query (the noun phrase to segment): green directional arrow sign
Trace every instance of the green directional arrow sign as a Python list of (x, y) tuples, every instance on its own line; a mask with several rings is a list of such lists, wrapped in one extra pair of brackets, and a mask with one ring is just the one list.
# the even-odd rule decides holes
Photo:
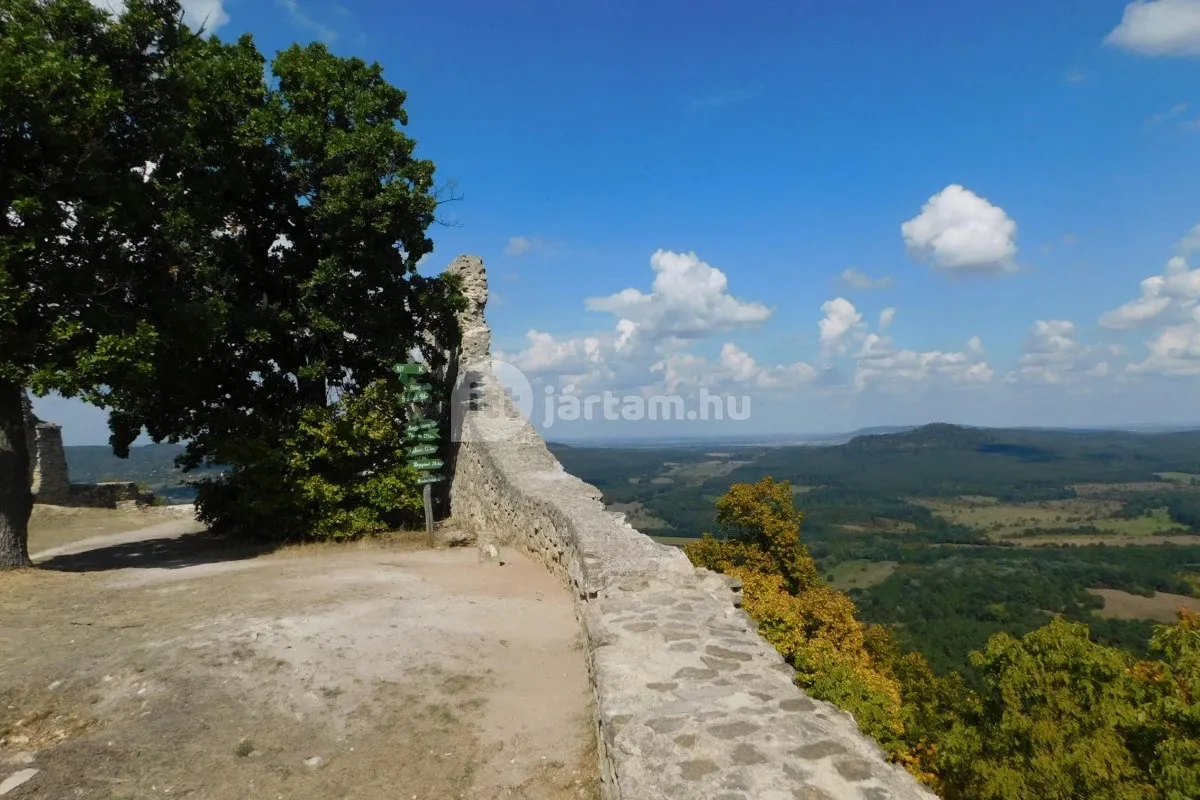
[(409, 421), (406, 426), (406, 430), (416, 431), (435, 428), (439, 425), (437, 420), (421, 418), (414, 418)]
[(427, 392), (432, 390), (432, 386), (427, 383), (405, 383), (405, 391), (411, 392), (414, 391), (425, 391)]
[(425, 364), (413, 362), (408, 363), (398, 364), (394, 365), (393, 370), (400, 376), (425, 374), (428, 370)]
[(438, 469), (444, 466), (444, 462), (439, 459), (415, 459), (408, 462), (411, 467), (418, 470), (431, 470)]
[(406, 402), (421, 402), (428, 401), (432, 395), (427, 391), (404, 391), (404, 398)]
[(406, 432), (405, 441), (436, 441), (440, 439), (440, 434), (435, 430), (424, 430), (426, 431)]
[(431, 454), (437, 452), (438, 448), (436, 445), (419, 445), (411, 447), (405, 449), (408, 456), (422, 456)]
[(416, 484), (421, 485), (427, 485), (445, 480), (445, 476), (441, 475), (425, 475), (417, 478)]

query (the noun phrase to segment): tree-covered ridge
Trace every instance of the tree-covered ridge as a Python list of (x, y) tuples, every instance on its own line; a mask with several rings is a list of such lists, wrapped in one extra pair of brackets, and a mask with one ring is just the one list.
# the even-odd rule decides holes
[(1018, 638), (1003, 632), (993, 635), (969, 657), (981, 680), (970, 689), (956, 672), (937, 677), (920, 652), (906, 652), (886, 628), (862, 623), (850, 598), (824, 583), (799, 535), (803, 515), (795, 510), (791, 486), (767, 477), (754, 484), (736, 484), (715, 503), (719, 538), (708, 533), (685, 549), (695, 564), (738, 577), (743, 581), (744, 606), (763, 634), (796, 669), (796, 681), (814, 696), (846, 708), (886, 751), (948, 800), (1024, 800), (1028, 798), (1156, 798), (1182, 800), (1200, 795), (1200, 615), (1180, 611), (1177, 624), (1156, 626), (1140, 657), (1093, 642), (1087, 626), (1056, 618)]
[[(864, 436), (839, 447), (726, 448), (718, 455), (695, 450), (666, 451), (571, 448), (554, 450), (567, 469), (602, 488), (609, 503), (638, 506), (640, 519), (652, 515), (659, 525), (647, 532), (683, 544), (716, 526), (714, 502), (735, 483), (757, 482), (772, 464), (775, 478), (791, 480), (797, 504), (805, 510), (805, 542), (822, 575), (833, 581), (869, 574), (869, 582), (845, 581), (864, 619), (891, 626), (904, 646), (921, 651), (937, 672), (959, 671), (973, 687), (983, 679), (967, 657), (1000, 631), (1021, 637), (1059, 615), (1088, 625), (1094, 641), (1143, 655), (1154, 624), (1150, 619), (1117, 619), (1102, 615), (1103, 601), (1088, 590), (1111, 589), (1147, 596), (1157, 592), (1200, 597), (1200, 538), (1189, 514), (1200, 494), (1192, 484), (1200, 454), (1195, 433), (1145, 434), (1124, 432), (972, 429), (938, 425), (888, 435)], [(966, 499), (947, 492), (966, 487), (977, 493)]]
[(832, 486), (878, 494), (903, 494), (927, 496), (983, 495), (1008, 500), (1031, 500), (1070, 495), (1070, 485), (1158, 481), (1157, 472), (1200, 473), (1200, 431), (1154, 434), (1101, 431), (1075, 432), (1010, 429), (972, 429), (936, 423), (907, 433), (858, 437), (845, 444), (829, 447), (800, 447), (769, 450), (751, 464), (739, 468), (729, 477), (739, 481), (752, 481), (766, 474), (785, 475), (796, 484)]

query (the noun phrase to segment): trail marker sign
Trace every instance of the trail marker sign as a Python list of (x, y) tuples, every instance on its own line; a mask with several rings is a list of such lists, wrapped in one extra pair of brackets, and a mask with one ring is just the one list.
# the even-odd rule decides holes
[(405, 449), (409, 466), (423, 473), (417, 477), (417, 484), (423, 487), (422, 492), (427, 534), (431, 545), (433, 541), (433, 526), (431, 485), (444, 480), (446, 476), (432, 472), (445, 466), (443, 460), (426, 457), (438, 452), (438, 446), (431, 443), (440, 440), (437, 421), (425, 418), (416, 405), (431, 400), (433, 386), (429, 383), (416, 381), (417, 377), (427, 375), (429, 371), (427, 365), (417, 362), (395, 364), (393, 368), (404, 388), (402, 395), (403, 401), (412, 405), (412, 414), (404, 430), (404, 441), (410, 446)]

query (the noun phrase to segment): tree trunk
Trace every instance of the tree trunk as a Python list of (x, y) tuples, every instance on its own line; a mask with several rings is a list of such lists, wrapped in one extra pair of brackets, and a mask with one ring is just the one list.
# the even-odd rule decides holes
[(28, 554), (28, 524), (33, 505), (30, 484), (30, 465), (22, 403), (22, 386), (0, 380), (0, 570), (32, 566)]

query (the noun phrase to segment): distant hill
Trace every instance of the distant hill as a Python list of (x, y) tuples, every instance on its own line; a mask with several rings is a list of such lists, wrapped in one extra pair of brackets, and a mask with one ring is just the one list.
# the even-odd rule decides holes
[(184, 474), (175, 465), (175, 459), (185, 451), (183, 445), (165, 443), (131, 447), (128, 459), (117, 458), (108, 446), (68, 446), (64, 448), (70, 479), (77, 483), (92, 483), (110, 481), (135, 481), (169, 502), (190, 502), (196, 491), (187, 483), (221, 471), (217, 469), (203, 469)]
[(1002, 497), (1022, 493), (1033, 500), (1040, 490), (1060, 493), (1066, 484), (1155, 481), (1158, 472), (1200, 473), (1200, 431), (1161, 433), (975, 428), (937, 423), (896, 434), (859, 436), (844, 444), (821, 447), (791, 447), (772, 450), (729, 474), (734, 481), (751, 482), (767, 474), (805, 485), (837, 486), (855, 491), (947, 496), (977, 494)]

